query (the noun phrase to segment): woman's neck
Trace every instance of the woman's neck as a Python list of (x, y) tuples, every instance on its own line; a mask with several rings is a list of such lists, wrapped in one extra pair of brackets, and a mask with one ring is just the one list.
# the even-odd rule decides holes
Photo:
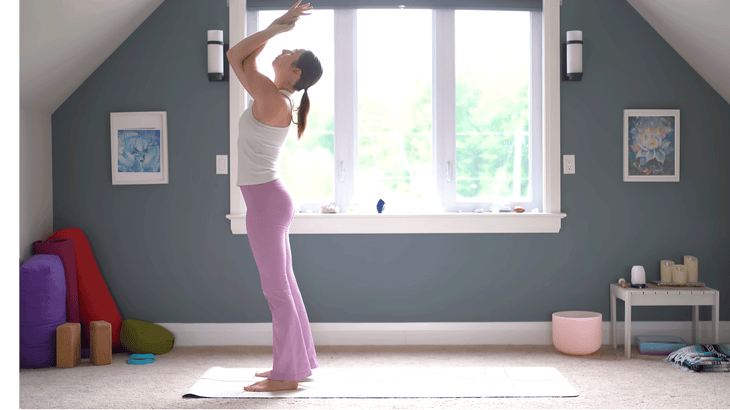
[(286, 83), (284, 82), (286, 81), (276, 79), (274, 82), (278, 90), (284, 90), (289, 92), (293, 94), (295, 91), (292, 86)]

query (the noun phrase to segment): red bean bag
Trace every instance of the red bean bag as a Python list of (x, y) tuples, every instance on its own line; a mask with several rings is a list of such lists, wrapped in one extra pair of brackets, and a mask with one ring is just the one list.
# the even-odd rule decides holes
[(112, 328), (112, 348), (121, 348), (120, 333), (123, 320), (102, 276), (88, 240), (82, 231), (78, 228), (73, 227), (60, 230), (51, 235), (46, 241), (61, 239), (71, 239), (74, 245), (80, 315), (82, 330), (87, 339), (90, 340), (90, 322), (102, 320), (109, 322)]

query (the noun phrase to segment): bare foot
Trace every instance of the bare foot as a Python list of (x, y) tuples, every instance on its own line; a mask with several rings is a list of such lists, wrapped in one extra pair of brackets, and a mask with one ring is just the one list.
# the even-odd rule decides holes
[(298, 381), (283, 381), (268, 379), (268, 378), (264, 380), (244, 387), (244, 391), (257, 392), (280, 391), (283, 390), (296, 390), (298, 387)]
[(263, 377), (268, 378), (271, 372), (271, 370), (268, 371), (256, 373), (255, 374), (256, 377)]

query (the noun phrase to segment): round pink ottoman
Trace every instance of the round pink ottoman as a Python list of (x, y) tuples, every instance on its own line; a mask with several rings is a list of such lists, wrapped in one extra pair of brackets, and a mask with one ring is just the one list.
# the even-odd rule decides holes
[(574, 355), (587, 355), (595, 352), (600, 348), (602, 339), (602, 316), (600, 313), (584, 311), (563, 311), (552, 314), (552, 326), (553, 342), (557, 350), (565, 354)]

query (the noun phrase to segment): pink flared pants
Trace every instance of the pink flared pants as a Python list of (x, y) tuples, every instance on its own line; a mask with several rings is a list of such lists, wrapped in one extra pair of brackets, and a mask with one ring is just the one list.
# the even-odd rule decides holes
[(239, 186), (247, 207), (246, 228), (250, 244), (260, 275), (262, 289), (271, 310), (273, 326), (273, 368), (268, 378), (275, 380), (297, 381), (312, 375), (312, 369), (319, 367), (306, 311), (293, 271), (289, 237), (289, 228), (294, 215), (294, 209), (291, 197), (283, 184), (278, 179), (264, 184)]

